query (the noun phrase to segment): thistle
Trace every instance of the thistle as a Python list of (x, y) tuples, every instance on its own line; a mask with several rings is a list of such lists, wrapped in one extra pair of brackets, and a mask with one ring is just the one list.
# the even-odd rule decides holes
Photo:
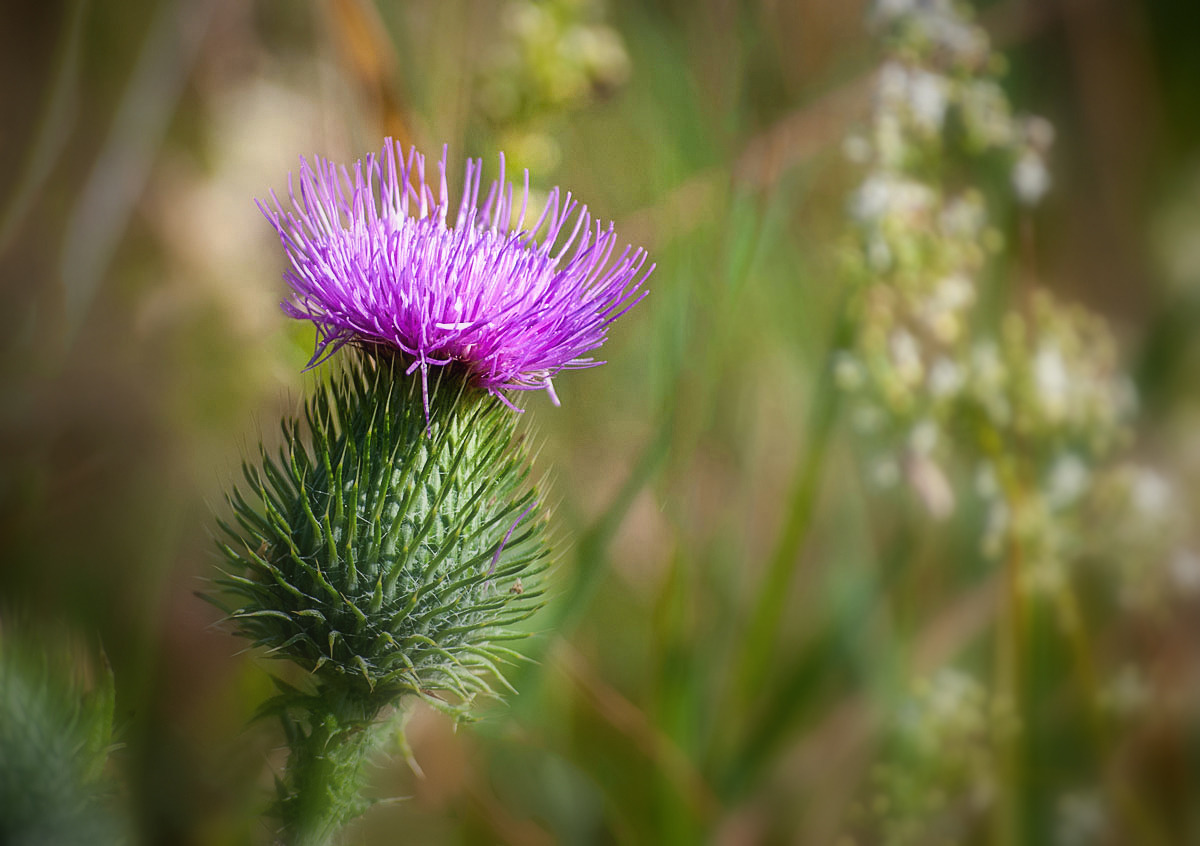
[(284, 277), (294, 292), (283, 310), (317, 327), (313, 366), (348, 346), (328, 383), (309, 396), (301, 419), (283, 421), (283, 446), (244, 468), (245, 485), (229, 495), (234, 521), (222, 522), (225, 569), (216, 598), (237, 631), (273, 656), (289, 659), (309, 674), (304, 689), (278, 680), (280, 692), (263, 710), (281, 717), (292, 752), (275, 807), (288, 844), (326, 843), (367, 805), (359, 796), (366, 764), (383, 742), (388, 715), (415, 697), (465, 720), (475, 699), (507, 686), (500, 668), (521, 656), (507, 644), (525, 635), (516, 627), (538, 609), (550, 554), (544, 538), (546, 517), (533, 485), (527, 443), (517, 429), (519, 407), (507, 392), (544, 389), (555, 399), (551, 379), (561, 371), (599, 364), (586, 355), (604, 342), (609, 325), (643, 296), (645, 253), (628, 247), (613, 260), (616, 236), (555, 189), (538, 219), (525, 230), (529, 176), (515, 217), (513, 188), (500, 177), (479, 205), (481, 164), (469, 161), (455, 225), (449, 226), (444, 154), (438, 196), (424, 183), (424, 159), (413, 151), (403, 158), (389, 139), (380, 153), (347, 169), (323, 160), (303, 161), (288, 211), (276, 196), (260, 207), (278, 231), (291, 263)]
[(81, 650), (46, 636), (44, 631), (29, 631), (9, 625), (0, 625), (0, 844), (109, 844), (128, 841), (115, 809), (107, 776), (113, 742), (114, 685), (111, 671), (105, 662), (100, 672), (89, 673), (91, 661), (81, 660)]
[[(293, 266), (284, 274), (295, 295), (282, 306), (290, 316), (312, 321), (319, 331), (313, 363), (347, 343), (381, 347), (408, 360), (408, 373), (419, 369), (426, 394), (430, 367), (458, 364), (470, 381), (515, 409), (503, 391), (545, 389), (557, 403), (551, 379), (557, 372), (602, 364), (584, 355), (604, 343), (609, 325), (645, 296), (640, 286), (653, 267), (643, 270), (647, 254), (629, 247), (610, 263), (617, 240), (612, 223), (606, 228), (567, 194), (552, 189), (541, 214), (527, 231), (524, 227), (528, 211), (528, 172), (515, 220), (513, 186), (504, 182), (504, 158), (500, 157), (500, 176), (478, 205), (482, 162), (468, 161), (455, 226), (446, 226), (449, 209), (445, 152), (439, 166), (438, 198), (425, 183), (425, 159), (412, 150), (405, 159), (390, 138), (380, 153), (354, 165), (353, 180), (346, 169), (326, 160), (301, 161), (298, 199), (290, 179), (293, 211), (286, 211), (273, 193), (271, 206), (259, 204), (279, 234)], [(573, 219), (569, 236), (557, 244)]]

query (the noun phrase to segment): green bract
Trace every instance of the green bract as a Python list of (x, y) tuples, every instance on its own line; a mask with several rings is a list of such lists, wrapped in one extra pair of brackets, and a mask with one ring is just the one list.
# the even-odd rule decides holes
[(114, 683), (106, 663), (90, 684), (79, 655), (40, 632), (14, 634), (10, 628), (0, 628), (0, 844), (60, 844), (64, 846), (90, 846), (123, 842), (125, 838), (111, 804), (110, 788), (105, 771), (113, 743)]
[(529, 463), (523, 437), (516, 432), (518, 416), (492, 396), (472, 388), (451, 369), (430, 385), (427, 412), (419, 380), (406, 377), (399, 358), (362, 352), (353, 357), (305, 404), (304, 419), (283, 422), (285, 440), (276, 458), (263, 451), (261, 468), (243, 465), (248, 487), (229, 496), (238, 525), (221, 524), (228, 537), (221, 545), (228, 562), (219, 601), (241, 633), (276, 657), (287, 657), (309, 671), (325, 697), (347, 697), (371, 712), (412, 693), (461, 715), (474, 696), (503, 681), (496, 665), (517, 656), (503, 643), (521, 635), (510, 627), (532, 614), (540, 603), (537, 577), (546, 567), (542, 512), (529, 481)]

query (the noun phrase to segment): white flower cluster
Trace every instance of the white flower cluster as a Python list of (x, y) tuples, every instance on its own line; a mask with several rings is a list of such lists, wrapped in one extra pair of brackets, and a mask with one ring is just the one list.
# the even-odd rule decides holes
[(874, 10), (874, 22), (889, 37), (890, 57), (882, 66), (877, 79), (870, 149), (858, 140), (847, 150), (856, 161), (873, 156), (877, 165), (894, 169), (936, 151), (950, 114), (956, 116), (967, 146), (977, 151), (999, 149), (1011, 152), (1013, 188), (1021, 201), (1035, 205), (1051, 187), (1045, 160), (1054, 137), (1052, 125), (1039, 118), (1014, 116), (997, 78), (1003, 59), (992, 52), (986, 33), (973, 21), (969, 7), (953, 0), (878, 0)]
[[(966, 8), (947, 0), (886, 0), (877, 4), (874, 19), (884, 29), (890, 50), (878, 74), (868, 124), (846, 141), (846, 153), (866, 170), (848, 205), (858, 241), (850, 271), (859, 282), (854, 303), (856, 338), (835, 360), (835, 380), (852, 397), (854, 425), (884, 446), (870, 473), (879, 484), (905, 480), (935, 517), (952, 513), (957, 496), (945, 470), (955, 459), (982, 466), (981, 476), (1021, 479), (1023, 502), (1038, 505), (1013, 515), (1012, 492), (997, 482), (980, 487), (991, 509), (985, 547), (998, 553), (1012, 533), (1024, 536), (1050, 560), (1062, 555), (1052, 519), (1063, 504), (1070, 456), (1087, 466), (1119, 443), (1134, 405), (1133, 392), (1120, 370), (1115, 345), (1104, 321), (1039, 292), (997, 320), (994, 302), (980, 304), (990, 260), (1003, 244), (982, 192), (961, 177), (1002, 159), (1010, 162), (1015, 203), (1037, 202), (1050, 187), (1044, 160), (1054, 137), (1051, 125), (1041, 118), (1015, 118), (998, 80), (1000, 62)], [(1017, 469), (992, 466), (1014, 461), (1031, 465)], [(1044, 470), (1059, 467), (1052, 480)]]
[(977, 145), (1007, 149), (1015, 162), (1018, 154), (1010, 143), (1017, 133), (1001, 90), (986, 69), (991, 59), (986, 35), (953, 3), (888, 0), (877, 5), (874, 20), (889, 33), (890, 54), (877, 75), (870, 119), (863, 132), (847, 139), (845, 153), (867, 171), (848, 208), (861, 238), (855, 273), (863, 280), (857, 301), (858, 341), (837, 360), (837, 382), (855, 395), (856, 426), (871, 432), (886, 428), (901, 447), (900, 456), (880, 458), (875, 478), (885, 483), (905, 476), (933, 512), (941, 517), (953, 510), (953, 496), (935, 455), (936, 435), (972, 383), (969, 335), (980, 275), (1002, 239), (990, 224), (983, 196), (976, 189), (950, 190), (940, 181), (939, 167), (952, 153), (947, 123), (957, 118)]
[(914, 49), (927, 54), (937, 54), (947, 57), (949, 65), (975, 67), (989, 60), (990, 54), (987, 36), (972, 23), (963, 6), (954, 0), (878, 0), (872, 13), (876, 24), (895, 27), (903, 33), (905, 40)]
[(1166, 606), (1170, 601), (1197, 597), (1200, 593), (1200, 557), (1195, 553), (1192, 516), (1187, 499), (1178, 489), (1179, 485), (1161, 471), (1143, 463), (1122, 460), (1095, 474), (1081, 519), (1084, 526), (1105, 526), (1104, 533), (1084, 532), (1084, 554), (1114, 580), (1117, 600), (1122, 607), (1136, 611), (1152, 611)]
[[(961, 7), (947, 0), (886, 0), (876, 6), (875, 20), (888, 34), (889, 54), (878, 74), (868, 124), (845, 142), (846, 153), (865, 170), (848, 208), (857, 241), (847, 272), (858, 281), (853, 302), (855, 338), (834, 360), (834, 380), (850, 397), (852, 424), (879, 452), (867, 465), (867, 479), (884, 488), (903, 482), (934, 518), (947, 518), (964, 495), (980, 499), (985, 510), (981, 546), (990, 557), (1018, 554), (1022, 587), (1039, 593), (1061, 590), (1078, 562), (1103, 565), (1121, 605), (1145, 609), (1200, 590), (1200, 564), (1180, 497), (1170, 495), (1172, 486), (1151, 470), (1116, 461), (1117, 450), (1126, 445), (1138, 401), (1107, 323), (1098, 316), (1034, 288), (1006, 309), (999, 294), (985, 293), (987, 270), (1001, 243), (982, 193), (966, 179), (998, 158), (977, 159), (975, 150), (988, 149), (1013, 163), (1012, 186), (1016, 204), (1036, 202), (1050, 186), (1043, 159), (1053, 140), (1053, 128), (1043, 118), (1013, 118), (984, 35)], [(948, 130), (951, 119), (967, 132)]]
[[(992, 213), (1006, 198), (1009, 217), (1041, 201), (1052, 188), (1046, 162), (1055, 131), (1044, 119), (1015, 116), (999, 80), (1002, 66), (966, 6), (950, 0), (876, 0), (873, 19), (886, 38), (888, 52), (877, 75), (867, 124), (845, 142), (844, 152), (864, 173), (847, 206), (854, 238), (846, 273), (855, 283), (851, 302), (852, 338), (833, 360), (833, 380), (848, 396), (850, 422), (874, 451), (865, 476), (879, 486), (902, 484), (935, 518), (946, 518), (964, 501), (963, 518), (977, 521), (983, 553), (1001, 563), (1006, 614), (994, 625), (997, 642), (1016, 667), (1032, 647), (1019, 636), (1031, 607), (1057, 615), (1065, 649), (1080, 666), (1081, 695), (1111, 732), (1153, 715), (1170, 696), (1154, 674), (1143, 675), (1137, 655), (1121, 654), (1122, 618), (1142, 627), (1196, 607), (1200, 599), (1200, 538), (1179, 481), (1128, 457), (1137, 398), (1106, 320), (1038, 288), (1024, 273), (1012, 291), (989, 276), (1003, 240)], [(1006, 803), (993, 801), (1007, 769), (999, 753), (1020, 727), (1009, 709), (997, 708), (980, 681), (957, 671), (943, 671), (925, 682), (896, 713), (856, 822), (865, 842), (893, 845), (976, 841), (993, 813), (1006, 813)], [(1067, 784), (1046, 785), (1060, 796), (1053, 834), (1063, 844), (1119, 840), (1121, 804), (1106, 794)], [(1021, 702), (1026, 676), (1015, 669), (1010, 679), (997, 675), (1008, 696)], [(1093, 652), (1088, 641), (1101, 620), (1106, 628), (1105, 652)]]
[(1031, 295), (1029, 308), (1024, 312), (1011, 312), (1004, 318), (999, 347), (1000, 362), (995, 361), (995, 347), (975, 348), (972, 359), (978, 366), (970, 392), (995, 430), (1008, 432), (1024, 442), (1041, 445), (1057, 455), (1061, 447), (1080, 449), (1093, 456), (1103, 456), (1123, 439), (1125, 424), (1136, 408), (1134, 387), (1121, 369), (1116, 346), (1105, 321), (1081, 308), (1062, 304), (1041, 290)]
[(482, 110), (502, 134), (501, 145), (518, 162), (543, 171), (555, 167), (561, 155), (552, 129), (565, 114), (622, 85), (630, 75), (632, 65), (619, 32), (603, 22), (603, 0), (510, 0), (503, 9), (500, 32), (485, 62), (479, 93)]
[(885, 762), (873, 770), (871, 797), (857, 814), (870, 842), (901, 846), (940, 842), (962, 842), (993, 804), (998, 789), (994, 781), (998, 748), (1017, 728), (1011, 708), (991, 699), (983, 685), (975, 678), (957, 669), (945, 669), (916, 683), (910, 697), (901, 706), (887, 732)]

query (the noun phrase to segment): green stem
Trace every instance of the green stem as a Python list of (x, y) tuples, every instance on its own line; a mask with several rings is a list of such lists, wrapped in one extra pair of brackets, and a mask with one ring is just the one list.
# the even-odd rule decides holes
[[(1072, 651), (1082, 702), (1087, 712), (1097, 756), (1102, 763), (1116, 760), (1117, 750), (1114, 738), (1101, 707), (1101, 688), (1096, 670), (1096, 663), (1081, 609), (1071, 585), (1067, 583), (1060, 587), (1055, 594), (1060, 625)], [(1162, 846), (1171, 842), (1170, 836), (1145, 806), (1140, 795), (1102, 767), (1103, 786), (1124, 827), (1125, 832), (1134, 836), (1139, 844)]]
[(1023, 599), (1024, 553), (1021, 534), (1024, 518), (1025, 500), (1022, 481), (1017, 470), (1007, 459), (1012, 450), (1006, 450), (999, 434), (989, 428), (982, 433), (983, 450), (992, 459), (1008, 511), (1009, 517), (1002, 576), (1003, 590), (995, 632), (995, 687), (1000, 701), (1008, 703), (1017, 722), (1016, 728), (1001, 740), (998, 755), (1000, 791), (994, 822), (992, 842), (997, 846), (1013, 846), (1021, 842), (1025, 823), (1025, 812), (1022, 794), (1025, 738), (1030, 729), (1025, 720), (1022, 678), (1025, 612)]
[(288, 726), (291, 751), (281, 789), (280, 812), (283, 824), (282, 841), (287, 846), (324, 846), (333, 842), (342, 827), (365, 811), (370, 803), (360, 796), (366, 779), (366, 767), (381, 744), (388, 723), (375, 721), (376, 707), (346, 698), (325, 697), (331, 701), (312, 699), (303, 725), (292, 721)]
[(834, 380), (833, 365), (834, 355), (847, 344), (852, 328), (847, 299), (838, 308), (837, 324), (821, 366), (818, 383), (811, 401), (809, 437), (794, 476), (795, 481), (786, 510), (786, 522), (770, 561), (749, 620), (749, 628), (743, 642), (735, 691), (741, 696), (752, 697), (761, 687), (773, 657), (773, 649), (798, 557), (810, 530), (828, 446), (837, 416), (840, 394)]
[[(1023, 722), (1023, 703), (1021, 685), (1022, 621), (1021, 548), (1016, 536), (1009, 539), (1009, 551), (1005, 562), (1003, 607), (998, 618), (996, 647), (997, 653), (997, 686), (1001, 699), (1009, 703), (1017, 716), (1019, 727), (1002, 741), (1000, 755), (1001, 779), (1001, 799), (996, 821), (995, 843), (999, 846), (1010, 846), (1020, 842), (1023, 825), (1022, 780), (1022, 751), (1023, 735), (1028, 729)], [(1018, 520), (1017, 504), (1013, 501), (1013, 521)]]

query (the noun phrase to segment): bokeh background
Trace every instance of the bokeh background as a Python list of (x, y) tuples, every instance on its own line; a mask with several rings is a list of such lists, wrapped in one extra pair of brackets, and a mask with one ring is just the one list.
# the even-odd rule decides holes
[[(407, 731), (421, 778), (400, 758), (379, 764), (373, 794), (384, 800), (351, 834), (360, 843), (818, 843), (855, 842), (1200, 843), (1200, 582), (1187, 567), (1133, 567), (1158, 600), (1132, 608), (1096, 599), (1109, 575), (1089, 575), (1080, 613), (1092, 650), (1092, 691), (1107, 707), (1103, 743), (1079, 728), (1091, 710), (1072, 683), (1079, 661), (1050, 617), (1031, 612), (1025, 677), (1015, 703), (1021, 776), (998, 788), (987, 777), (995, 710), (964, 730), (970, 765), (947, 773), (895, 755), (891, 729), (921, 703), (922, 680), (950, 666), (990, 683), (1000, 567), (979, 548), (985, 517), (966, 508), (939, 522), (905, 486), (875, 487), (863, 444), (822, 388), (846, 278), (847, 198), (857, 178), (842, 141), (867, 114), (880, 49), (863, 2), (695, 0), (243, 0), (16, 2), (0, 10), (0, 520), (0, 609), (101, 645), (115, 675), (118, 748), (109, 767), (139, 843), (270, 843), (262, 813), (282, 751), (275, 725), (247, 722), (270, 690), (266, 663), (216, 624), (219, 613), (195, 597), (218, 562), (210, 532), (226, 486), (321, 371), (305, 374), (313, 332), (281, 315), (283, 253), (252, 201), (284, 186), (301, 153), (354, 161), (392, 134), (425, 150), (530, 168), (533, 188), (568, 187), (657, 262), (649, 299), (613, 328), (603, 367), (560, 380), (561, 409), (532, 396), (526, 424), (544, 442), (536, 464), (552, 490), (560, 566), (515, 697), (464, 729), (418, 706)], [(1012, 274), (1035, 264), (1040, 285), (1105, 317), (1141, 399), (1128, 455), (1159, 468), (1159, 506), (1188, 517), (1200, 474), (1200, 62), (1200, 8), (1188, 0), (994, 0), (974, 7), (1009, 69), (1003, 84), (1016, 109), (1046, 116), (1058, 131), (1049, 159), (1054, 185), (1036, 212), (1001, 212)], [(779, 630), (755, 630), (769, 560), (787, 557)], [(897, 806), (890, 767), (933, 782), (931, 805)], [(909, 841), (887, 821), (906, 814), (942, 823)]]

